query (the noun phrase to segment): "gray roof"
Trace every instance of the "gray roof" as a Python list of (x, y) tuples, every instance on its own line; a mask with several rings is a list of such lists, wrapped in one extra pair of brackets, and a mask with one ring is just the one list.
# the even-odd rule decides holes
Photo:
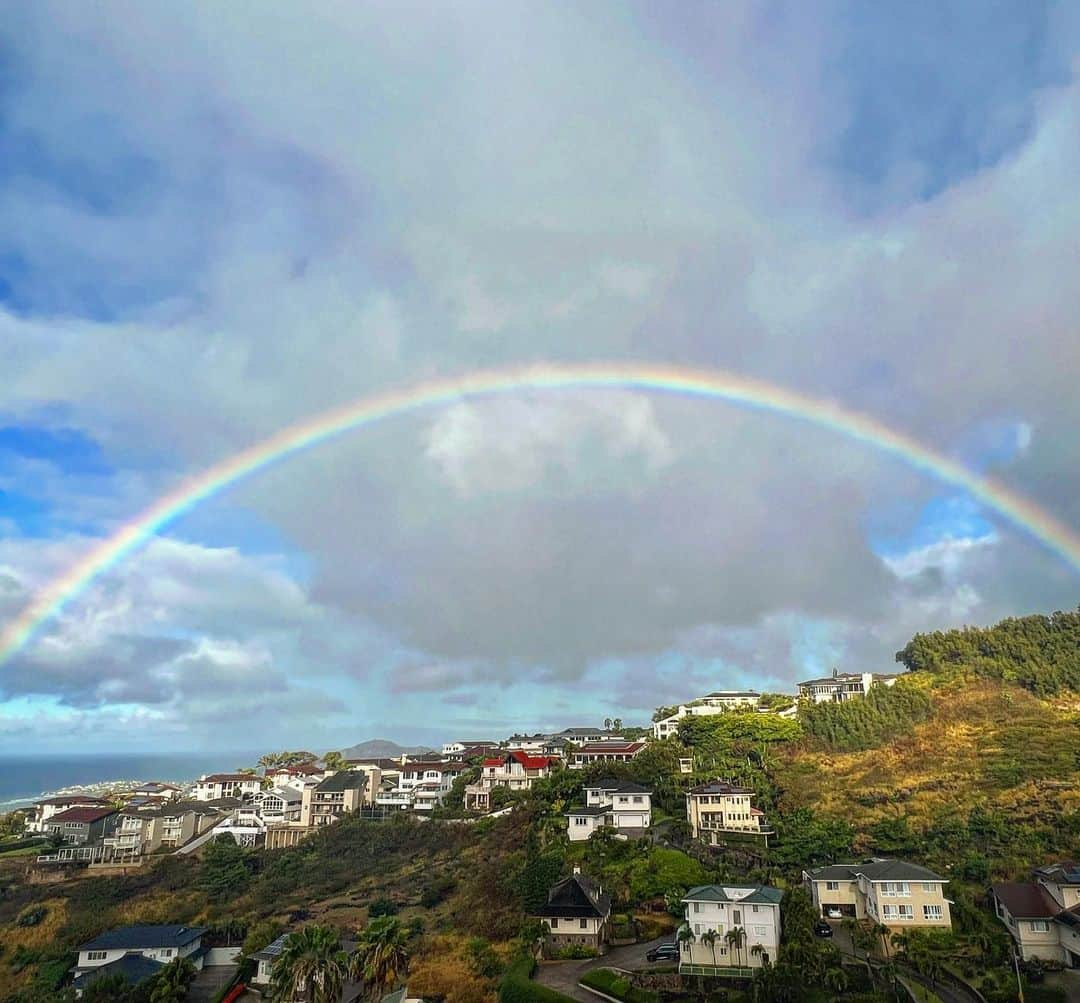
[(291, 935), (288, 933), (283, 933), (260, 951), (255, 953), (254, 958), (262, 960), (271, 960), (277, 957), (283, 951), (286, 939)]
[(96, 981), (102, 978), (119, 974), (132, 986), (138, 985), (157, 974), (165, 967), (163, 963), (146, 957), (133, 951), (110, 963), (93, 968), (76, 977), (72, 983), (72, 987), (78, 990), (83, 990)]
[(605, 918), (610, 914), (611, 906), (610, 896), (604, 892), (589, 878), (579, 874), (575, 874), (558, 882), (549, 890), (547, 902), (533, 914), (543, 917), (575, 918), (582, 917), (596, 917)]
[(606, 814), (613, 809), (610, 805), (598, 805), (594, 806), (574, 806), (568, 809), (565, 813), (566, 817), (575, 816), (601, 816)]
[(701, 699), (731, 697), (752, 697), (757, 698), (761, 696), (761, 693), (757, 691), (719, 691), (707, 694)]
[(335, 792), (356, 789), (364, 790), (367, 786), (368, 778), (366, 771), (343, 771), (334, 774), (319, 783), (315, 789), (319, 792)]
[(708, 783), (696, 786), (690, 789), (689, 793), (697, 795), (706, 794), (754, 794), (753, 790), (749, 788), (736, 785), (723, 781), (713, 781)]
[(1069, 885), (1080, 884), (1080, 863), (1068, 860), (1064, 860), (1035, 869), (1035, 874), (1058, 884)]
[(166, 947), (182, 947), (200, 938), (206, 932), (205, 928), (174, 925), (132, 925), (111, 930), (90, 941), (79, 946), (78, 951), (123, 949), (132, 950)]
[(704, 901), (779, 905), (783, 894), (780, 889), (764, 885), (753, 886), (746, 895), (729, 895), (726, 889), (742, 891), (746, 890), (748, 886), (729, 885), (725, 886), (713, 884), (693, 887), (687, 892), (682, 901)]
[(906, 861), (883, 858), (875, 858), (861, 863), (827, 865), (807, 872), (812, 880), (854, 880), (861, 874), (871, 881), (921, 881), (946, 883), (946, 879), (926, 868)]
[[(803, 681), (797, 683), (798, 686), (806, 686), (830, 683), (835, 683), (839, 684), (847, 682), (861, 681), (862, 673), (839, 673), (835, 676), (822, 677)], [(870, 673), (874, 682), (875, 681), (897, 678), (901, 674)]]
[(606, 792), (640, 794), (652, 794), (648, 787), (629, 781), (618, 780), (613, 778), (605, 778), (599, 780), (587, 782), (582, 787), (586, 790), (601, 790)]

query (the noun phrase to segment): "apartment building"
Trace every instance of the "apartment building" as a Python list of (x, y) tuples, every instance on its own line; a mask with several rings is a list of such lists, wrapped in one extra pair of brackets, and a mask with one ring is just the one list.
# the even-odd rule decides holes
[(767, 823), (763, 812), (753, 806), (754, 792), (750, 789), (719, 780), (690, 788), (686, 797), (687, 819), (691, 828), (692, 836), (708, 845), (724, 845), (732, 841), (756, 841), (766, 843), (775, 830)]
[(803, 879), (811, 893), (815, 909), (820, 916), (831, 919), (851, 918), (868, 919), (897, 931), (914, 927), (951, 928), (950, 901), (944, 896), (947, 880), (924, 867), (901, 860), (873, 858), (861, 863), (829, 865), (804, 872)]
[(679, 724), (685, 718), (691, 716), (712, 716), (732, 710), (743, 710), (756, 708), (762, 696), (756, 691), (718, 691), (681, 705), (671, 714), (654, 723), (653, 727), (654, 737), (659, 740), (677, 735)]
[(990, 886), (997, 916), (1006, 927), (1017, 946), (1018, 952), (1024, 960), (1038, 959), (1060, 963), (1069, 968), (1080, 968), (1080, 862), (1063, 861), (1035, 869), (1035, 883), (1001, 883)]
[(633, 782), (604, 779), (586, 784), (584, 788), (585, 804), (569, 808), (566, 814), (568, 821), (568, 836), (571, 841), (583, 841), (589, 839), (600, 827), (610, 827), (625, 835), (638, 836), (646, 834), (651, 824), (651, 790)]
[(479, 781), (465, 787), (465, 809), (487, 813), (491, 807), (491, 791), (499, 786), (514, 790), (528, 790), (537, 779), (549, 776), (558, 763), (558, 757), (530, 755), (520, 750), (512, 750), (501, 755), (483, 760)]
[(797, 684), (799, 698), (817, 703), (830, 702), (842, 702), (863, 697), (876, 685), (892, 687), (900, 676), (896, 674), (862, 673), (840, 673), (835, 668), (831, 676), (804, 681)]
[(707, 885), (691, 888), (683, 899), (685, 924), (692, 936), (681, 940), (679, 970), (681, 975), (749, 975), (753, 971), (775, 961), (778, 955), (781, 931), (780, 903), (783, 895), (779, 889), (764, 885)]

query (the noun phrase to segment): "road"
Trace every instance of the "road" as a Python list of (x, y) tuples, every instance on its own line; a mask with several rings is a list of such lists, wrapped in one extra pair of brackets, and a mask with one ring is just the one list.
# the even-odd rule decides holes
[(233, 965), (209, 966), (199, 971), (189, 988), (185, 1003), (209, 1003), (216, 995), (232, 978), (236, 974), (237, 966)]
[(612, 948), (605, 956), (585, 960), (558, 962), (542, 962), (538, 967), (536, 974), (537, 981), (583, 1003), (597, 1003), (598, 997), (579, 987), (578, 983), (587, 971), (599, 968), (620, 968), (629, 970), (670, 967), (672, 962), (648, 963), (645, 958), (646, 952), (662, 943), (673, 941), (669, 935), (647, 943)]

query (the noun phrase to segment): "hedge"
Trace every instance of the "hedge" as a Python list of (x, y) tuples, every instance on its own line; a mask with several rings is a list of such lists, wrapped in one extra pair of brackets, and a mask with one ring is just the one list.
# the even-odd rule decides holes
[(657, 993), (651, 991), (633, 987), (629, 979), (609, 969), (596, 969), (586, 973), (581, 980), (582, 984), (600, 991), (625, 1003), (657, 1003), (660, 997)]
[(572, 999), (557, 991), (532, 981), (532, 976), (536, 967), (536, 961), (528, 954), (518, 959), (510, 965), (499, 987), (498, 996), (501, 1003), (575, 1003)]

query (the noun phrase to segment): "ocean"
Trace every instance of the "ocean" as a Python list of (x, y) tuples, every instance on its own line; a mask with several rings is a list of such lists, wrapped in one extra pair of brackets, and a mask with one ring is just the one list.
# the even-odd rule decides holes
[(15, 757), (0, 755), (0, 813), (24, 806), (38, 799), (67, 788), (119, 780), (149, 781), (154, 780), (177, 782), (190, 781), (210, 772), (228, 772), (245, 765), (253, 766), (260, 753), (226, 752), (213, 754), (141, 755), (137, 754), (109, 755)]

